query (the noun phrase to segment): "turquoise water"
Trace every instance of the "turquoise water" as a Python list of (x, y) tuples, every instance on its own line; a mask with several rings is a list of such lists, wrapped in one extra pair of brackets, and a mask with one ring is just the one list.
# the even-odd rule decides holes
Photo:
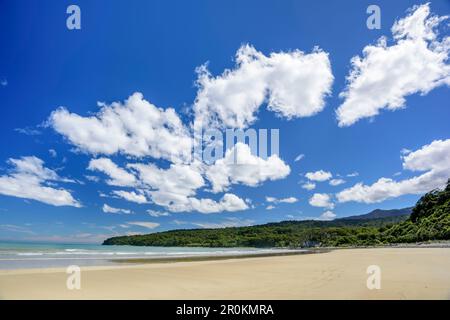
[(246, 248), (208, 248), (164, 247), (122, 246), (106, 246), (90, 244), (48, 244), (26, 243), (0, 242), (0, 269), (46, 268), (49, 267), (66, 267), (70, 265), (88, 266), (103, 265), (111, 265), (118, 264), (117, 259), (138, 258), (158, 258), (181, 257), (227, 255), (252, 254), (288, 251), (288, 249), (268, 249)]

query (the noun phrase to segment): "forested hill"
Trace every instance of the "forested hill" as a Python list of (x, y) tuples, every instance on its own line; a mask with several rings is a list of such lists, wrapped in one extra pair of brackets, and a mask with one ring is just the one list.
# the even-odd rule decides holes
[(104, 245), (178, 246), (229, 247), (291, 247), (379, 245), (395, 243), (410, 243), (431, 240), (450, 240), (450, 179), (445, 189), (432, 191), (423, 196), (412, 209), (408, 208), (391, 211), (391, 215), (380, 210), (361, 216), (357, 216), (331, 221), (286, 221), (246, 227), (235, 227), (216, 229), (201, 229), (175, 230), (144, 235), (124, 236), (110, 238), (104, 241)]
[(413, 207), (407, 207), (409, 208), (387, 210), (377, 209), (374, 210), (369, 213), (360, 215), (341, 218), (341, 220), (357, 219), (360, 220), (374, 219), (389, 218), (397, 217), (402, 216), (408, 216), (411, 214)]

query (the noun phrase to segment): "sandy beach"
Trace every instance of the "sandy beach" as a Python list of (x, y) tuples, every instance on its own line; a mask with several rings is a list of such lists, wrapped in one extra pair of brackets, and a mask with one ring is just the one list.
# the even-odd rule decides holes
[[(165, 263), (136, 264), (113, 267), (85, 267), (81, 269), (81, 290), (68, 290), (66, 286), (67, 275), (64, 269), (0, 270), (0, 299), (450, 299), (450, 248), (375, 248), (373, 249), (341, 249), (324, 253), (301, 255), (232, 259), (228, 260)], [(381, 289), (369, 290), (365, 284), (369, 276), (366, 272), (368, 265), (378, 265), (381, 269)]]

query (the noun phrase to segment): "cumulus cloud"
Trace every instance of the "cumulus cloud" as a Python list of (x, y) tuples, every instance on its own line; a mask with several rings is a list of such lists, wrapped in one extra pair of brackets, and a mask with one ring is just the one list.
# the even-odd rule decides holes
[(144, 194), (132, 191), (114, 190), (112, 193), (117, 196), (131, 202), (134, 202), (139, 204), (143, 204), (148, 203), (148, 201)]
[(137, 182), (135, 176), (124, 169), (119, 167), (108, 158), (101, 158), (97, 159), (93, 159), (89, 162), (88, 170), (95, 171), (99, 171), (104, 173), (110, 177), (110, 179), (106, 181), (108, 185), (117, 186), (134, 186)]
[(321, 170), (318, 170), (320, 171), (313, 172), (309, 172), (305, 174), (305, 177), (310, 180), (315, 181), (322, 182), (328, 180), (332, 177), (332, 173)]
[(315, 193), (309, 200), (309, 204), (312, 206), (318, 207), (322, 207), (332, 209), (334, 208), (334, 203), (332, 203), (331, 198), (332, 197), (328, 194), (320, 193)]
[(407, 179), (396, 181), (390, 178), (381, 178), (371, 185), (366, 185), (359, 183), (350, 188), (345, 189), (336, 195), (339, 202), (344, 202), (353, 201), (367, 203), (374, 203), (401, 196), (407, 194), (421, 194), (429, 191), (433, 189), (443, 187), (450, 176), (450, 139), (445, 140), (435, 140), (430, 144), (425, 146), (402, 157), (403, 161), (403, 169), (413, 171), (424, 172), (423, 174)]
[(332, 213), (334, 212), (328, 210), (321, 214), (317, 220), (325, 221), (329, 221), (334, 219), (336, 216), (336, 214)]
[(198, 73), (197, 83), (199, 88), (194, 106), (196, 120), (206, 126), (220, 126), (236, 128), (245, 128), (256, 120), (256, 112), (263, 103), (267, 103), (268, 109), (283, 117), (290, 118), (311, 116), (321, 111), (325, 104), (324, 99), (330, 93), (333, 80), (328, 54), (316, 48), (312, 53), (308, 54), (298, 50), (287, 52), (271, 53), (268, 57), (250, 45), (242, 45), (236, 53), (236, 67), (231, 70), (226, 70), (219, 76), (213, 77), (204, 65), (197, 69)]
[(192, 140), (183, 124), (173, 108), (164, 109), (158, 108), (144, 99), (142, 93), (134, 93), (124, 103), (115, 102), (110, 105), (99, 103), (101, 110), (95, 115), (88, 117), (84, 117), (74, 113), (70, 113), (67, 109), (62, 107), (52, 112), (48, 120), (48, 124), (75, 146), (81, 150), (93, 154), (100, 154), (111, 155), (117, 153), (138, 157), (150, 156), (154, 158), (161, 158), (175, 161), (189, 159), (191, 155)]
[(280, 198), (270, 197), (266, 197), (266, 201), (272, 203), (294, 203), (298, 201), (298, 199), (294, 197)]
[(315, 189), (316, 185), (315, 183), (311, 182), (307, 182), (303, 184), (302, 184), (301, 188), (302, 186), (302, 188), (307, 190), (310, 191), (314, 189)]
[(102, 208), (102, 211), (106, 213), (121, 214), (130, 214), (132, 213), (131, 210), (119, 208), (112, 207), (106, 204), (104, 204)]
[(329, 183), (332, 186), (337, 186), (345, 183), (345, 180), (338, 178), (336, 179), (331, 179)]
[[(203, 213), (244, 210), (249, 208), (250, 201), (228, 192), (234, 183), (255, 187), (266, 181), (285, 178), (290, 172), (290, 167), (275, 154), (265, 158), (252, 155), (247, 144), (239, 143), (227, 151), (224, 158), (218, 160), (212, 165), (203, 164), (192, 158), (193, 140), (190, 135), (190, 130), (195, 127), (195, 123), (185, 125), (173, 108), (161, 109), (145, 100), (141, 93), (135, 93), (123, 102), (98, 103), (100, 110), (92, 115), (84, 116), (73, 113), (62, 107), (52, 112), (46, 124), (51, 127), (79, 150), (96, 156), (89, 163), (88, 170), (101, 172), (107, 175), (107, 185), (133, 188), (133, 190), (115, 190), (110, 194), (139, 204), (151, 202), (171, 212), (197, 211)], [(204, 125), (213, 124), (223, 127), (244, 128), (254, 121), (257, 110), (264, 102), (270, 110), (285, 118), (304, 117), (311, 116), (323, 109), (325, 97), (330, 93), (333, 80), (328, 54), (318, 49), (308, 54), (299, 51), (272, 53), (268, 57), (246, 44), (237, 51), (236, 67), (215, 78), (210, 75), (205, 65), (198, 69), (198, 92), (193, 106), (195, 120), (202, 120)], [(226, 193), (219, 198), (211, 199), (197, 197), (198, 190)], [(124, 155), (131, 163), (119, 166), (105, 156)], [(161, 162), (164, 166), (146, 160), (150, 158), (166, 160)], [(85, 176), (89, 181), (98, 181), (98, 176)], [(299, 155), (296, 162), (304, 156)]]
[(211, 183), (213, 192), (219, 192), (226, 191), (231, 184), (243, 184), (249, 186), (256, 186), (265, 181), (270, 180), (276, 180), (284, 178), (290, 173), (290, 167), (276, 155), (272, 155), (266, 159), (261, 158), (252, 154), (249, 146), (239, 142), (232, 148), (227, 150), (224, 158), (217, 160), (214, 164), (206, 168), (206, 177)]
[(111, 178), (106, 182), (111, 185), (127, 186), (136, 188), (135, 191), (116, 190), (111, 193), (114, 195), (133, 202), (140, 203), (145, 203), (152, 202), (173, 212), (197, 211), (203, 213), (212, 213), (226, 211), (237, 211), (248, 209), (247, 200), (244, 200), (233, 194), (228, 193), (223, 195), (222, 198), (217, 201), (210, 199), (195, 198), (198, 189), (205, 187), (206, 183), (203, 177), (204, 171), (204, 165), (198, 162), (193, 162), (189, 164), (177, 163), (173, 163), (166, 169), (160, 168), (156, 165), (152, 163), (130, 163), (126, 165), (126, 169), (120, 168), (109, 159), (102, 158), (92, 160), (89, 166), (89, 169), (103, 171)]
[(215, 201), (211, 199), (206, 199), (188, 198), (189, 202), (187, 209), (183, 209), (182, 211), (197, 211), (201, 213), (213, 213), (225, 211), (233, 212), (248, 209), (248, 205), (244, 200), (233, 194), (227, 193), (218, 201)]
[(9, 175), (0, 176), (0, 194), (27, 199), (31, 199), (55, 206), (68, 206), (81, 207), (80, 203), (74, 199), (70, 192), (62, 188), (55, 188), (55, 183), (60, 182), (73, 182), (72, 180), (60, 177), (55, 171), (44, 167), (44, 162), (38, 158), (33, 156), (29, 156), (18, 159), (9, 158), (8, 163), (14, 167)]
[(180, 211), (188, 202), (188, 197), (192, 197), (196, 194), (196, 190), (204, 186), (205, 182), (199, 170), (195, 165), (173, 164), (167, 169), (158, 168), (155, 164), (150, 164), (134, 163), (127, 166), (136, 171), (142, 184), (147, 187), (147, 192), (151, 197), (152, 201), (157, 204), (165, 207), (170, 208), (174, 211)]
[[(218, 160), (212, 165), (203, 164), (192, 158), (193, 140), (190, 134), (196, 123), (184, 124), (173, 108), (161, 109), (145, 100), (142, 94), (137, 92), (123, 102), (98, 103), (100, 110), (92, 115), (85, 116), (73, 113), (63, 106), (52, 112), (46, 123), (80, 151), (94, 155), (88, 166), (88, 170), (102, 172), (108, 177), (106, 183), (112, 186), (128, 187), (134, 190), (113, 190), (110, 195), (137, 203), (154, 203), (171, 212), (197, 211), (203, 213), (244, 210), (251, 206), (251, 201), (228, 192), (234, 183), (255, 187), (266, 181), (285, 178), (290, 172), (290, 167), (276, 155), (265, 158), (252, 155), (248, 146), (241, 142), (227, 151), (224, 158)], [(198, 68), (198, 91), (193, 107), (195, 120), (202, 120), (204, 125), (215, 125), (222, 127), (244, 128), (253, 122), (258, 109), (263, 103), (270, 110), (285, 118), (305, 117), (312, 116), (323, 109), (325, 97), (330, 93), (333, 80), (328, 54), (316, 48), (309, 55), (299, 51), (272, 53), (266, 56), (249, 45), (244, 45), (238, 51), (236, 57), (236, 67), (216, 77), (211, 76), (205, 66)], [(120, 167), (107, 157), (119, 154), (134, 162)], [(225, 193), (220, 197), (212, 199), (197, 196), (199, 190)], [(98, 176), (86, 175), (88, 181), (99, 181)], [(165, 160), (157, 164), (148, 158)], [(298, 155), (296, 161), (300, 160), (304, 155)], [(280, 199), (285, 203), (293, 199)]]
[(247, 209), (248, 207), (245, 201), (233, 194), (226, 193), (219, 201), (208, 199), (199, 199), (195, 198), (196, 190), (204, 186), (205, 182), (201, 174), (201, 169), (199, 164), (193, 163), (188, 165), (182, 164), (171, 164), (168, 169), (163, 169), (159, 168), (153, 164), (144, 164), (137, 163), (133, 164), (129, 164), (128, 167), (137, 171), (141, 182), (145, 186), (150, 190), (145, 191), (150, 195), (152, 201), (157, 204), (164, 207), (173, 212), (196, 211), (203, 213), (211, 213), (225, 211), (237, 211)]
[(376, 45), (368, 45), (363, 50), (363, 57), (356, 56), (352, 58), (351, 63), (353, 68), (347, 78), (348, 83), (346, 89), (339, 95), (345, 99), (336, 111), (339, 126), (349, 126), (363, 118), (377, 116), (382, 109), (395, 110), (405, 107), (405, 97), (412, 94), (417, 93), (424, 95), (438, 86), (450, 84), (450, 67), (447, 63), (450, 46), (450, 37), (439, 38), (437, 28), (447, 17), (439, 17), (430, 15), (429, 4), (413, 7), (412, 12), (406, 17), (395, 22), (391, 30), (393, 35), (394, 44), (389, 46), (386, 37), (381, 37)]

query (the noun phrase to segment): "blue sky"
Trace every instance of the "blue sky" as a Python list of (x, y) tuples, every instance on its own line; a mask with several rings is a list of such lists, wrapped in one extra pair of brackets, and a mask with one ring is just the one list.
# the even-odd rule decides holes
[[(449, 51), (449, 20), (431, 18), (450, 14), (450, 2), (433, 0), (428, 6), (414, 7), (425, 3), (413, 1), (190, 1), (76, 1), (2, 1), (0, 5), (0, 109), (0, 239), (72, 242), (98, 242), (111, 235), (153, 232), (177, 228), (243, 225), (294, 219), (326, 219), (366, 213), (376, 208), (400, 208), (413, 205), (424, 191), (441, 185), (450, 175), (449, 127), (450, 111), (448, 107), (450, 74), (447, 58)], [(163, 114), (170, 106), (184, 131), (204, 106), (208, 117), (214, 112), (240, 117), (252, 92), (264, 94), (263, 102), (253, 111), (254, 120), (242, 128), (276, 128), (280, 130), (280, 153), (278, 159), (259, 161), (257, 172), (267, 171), (267, 175), (245, 177), (245, 173), (231, 171), (224, 173), (229, 182), (218, 192), (211, 192), (211, 186), (219, 180), (210, 179), (206, 169), (191, 168), (193, 177), (172, 188), (170, 184), (179, 175), (167, 171), (174, 163), (149, 151), (139, 154), (126, 144), (117, 146), (118, 137), (111, 129), (111, 141), (105, 140), (87, 123), (73, 124), (76, 119), (100, 118), (98, 101), (111, 111), (113, 102), (121, 102), (120, 108), (134, 108), (125, 102), (135, 91), (143, 94), (135, 102), (157, 106)], [(236, 65), (236, 52), (248, 43), (257, 76), (245, 71), (245, 65)], [(66, 9), (72, 3), (81, 8), (81, 30), (68, 30)], [(368, 29), (366, 8), (375, 3), (381, 8), (381, 29)], [(111, 168), (92, 164), (95, 159), (108, 159), (128, 182), (111, 183)], [(162, 194), (163, 188), (183, 193), (183, 210), (174, 208)], [(196, 68), (207, 63), (209, 75), (203, 84), (197, 85)], [(114, 191), (133, 192), (143, 200), (139, 203), (120, 198)], [(149, 179), (128, 164), (153, 165)], [(361, 68), (349, 82), (345, 79), (355, 67), (350, 59), (360, 55)], [(161, 139), (149, 141), (148, 148), (173, 148)], [(394, 40), (391, 26), (409, 16), (415, 23), (400, 24)], [(415, 27), (434, 20), (434, 29), (424, 31)], [(218, 90), (220, 83), (229, 85), (227, 97)], [(201, 100), (205, 96), (212, 101), (224, 102), (220, 107)], [(238, 97), (230, 107), (226, 99), (233, 94)], [(225, 194), (233, 194), (232, 203), (223, 200)], [(197, 199), (209, 199), (215, 203), (196, 203)], [(151, 216), (147, 210), (157, 211), (164, 216)], [(363, 49), (372, 46), (373, 52), (363, 54)], [(96, 138), (103, 141), (102, 147), (95, 146)], [(386, 44), (377, 43), (382, 36), (386, 36)], [(336, 117), (336, 110), (342, 110), (342, 118)], [(303, 187), (308, 183), (316, 188), (309, 190)], [(153, 123), (157, 131), (166, 127)], [(222, 73), (230, 68), (232, 76)], [(304, 102), (310, 94), (314, 101)], [(44, 202), (42, 196), (48, 191), (49, 195)]]

